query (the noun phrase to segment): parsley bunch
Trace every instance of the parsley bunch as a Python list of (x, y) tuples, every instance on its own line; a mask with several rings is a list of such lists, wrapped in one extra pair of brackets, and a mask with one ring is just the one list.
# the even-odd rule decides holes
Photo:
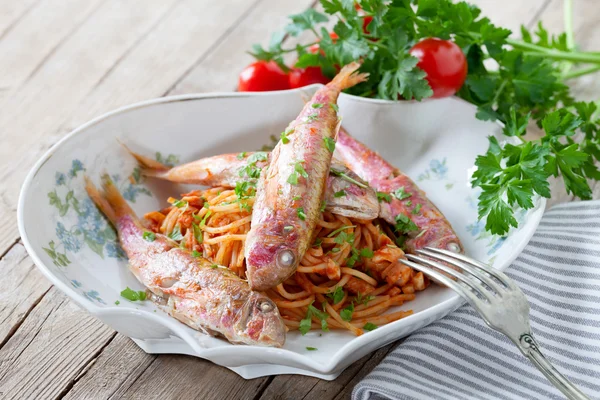
[[(600, 70), (600, 54), (575, 50), (569, 14), (566, 19), (566, 33), (551, 37), (540, 23), (534, 33), (521, 28), (522, 40), (510, 39), (510, 30), (493, 25), (488, 18), (481, 16), (480, 9), (465, 2), (454, 3), (449, 0), (321, 0), (325, 14), (312, 9), (290, 16), (291, 21), (283, 31), (275, 34), (267, 48), (254, 44), (252, 54), (259, 60), (273, 60), (285, 68), (283, 57), (286, 53), (297, 53), (296, 68), (316, 66), (331, 78), (339, 66), (357, 60), (362, 60), (361, 71), (370, 73), (369, 80), (347, 90), (349, 94), (395, 100), (400, 98), (420, 100), (431, 96), (433, 92), (425, 79), (425, 73), (416, 66), (418, 60), (409, 54), (409, 49), (423, 38), (434, 37), (453, 41), (462, 48), (468, 62), (468, 74), (465, 83), (456, 95), (477, 106), (477, 119), (503, 122), (509, 144), (503, 145), (491, 137), (488, 151), (476, 159), (477, 170), (473, 176), (472, 185), (482, 190), (479, 199), (479, 217), (486, 220), (486, 230), (496, 234), (504, 234), (517, 223), (513, 213), (519, 208), (526, 209), (533, 207), (535, 195), (550, 197), (549, 176), (562, 176), (566, 191), (582, 199), (592, 198), (588, 179), (600, 180), (600, 173), (594, 163), (600, 160), (598, 109), (596, 103), (575, 102), (565, 81)], [(314, 41), (291, 48), (284, 48), (283, 42), (286, 35), (297, 36), (306, 31), (313, 32)], [(529, 123), (536, 123), (546, 135), (530, 142), (523, 137)], [(335, 23), (333, 30), (339, 38), (333, 40), (324, 26), (331, 18)], [(373, 17), (364, 33), (363, 23), (366, 16)], [(321, 51), (311, 52), (309, 47), (317, 43)], [(355, 7), (355, 3), (360, 5), (360, 12)]]

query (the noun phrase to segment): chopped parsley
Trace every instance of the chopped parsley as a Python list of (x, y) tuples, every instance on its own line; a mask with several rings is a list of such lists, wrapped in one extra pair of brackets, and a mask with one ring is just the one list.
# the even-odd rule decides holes
[(372, 323), (369, 322), (365, 324), (363, 328), (366, 331), (370, 331), (374, 330), (378, 328), (378, 326)]
[(292, 198), (293, 201), (297, 201), (301, 199), (301, 196), (296, 196)]
[(343, 171), (338, 170), (334, 168), (330, 168), (330, 173), (341, 178), (362, 188), (368, 188), (368, 185), (353, 178), (348, 175)]
[(146, 292), (144, 291), (136, 291), (128, 287), (125, 287), (127, 288), (120, 292), (121, 297), (122, 297), (130, 301), (142, 301), (146, 300)]
[(399, 200), (403, 200), (412, 196), (413, 195), (405, 191), (404, 187), (400, 187), (393, 193), (394, 197), (395, 197)]
[(367, 258), (371, 258), (374, 256), (374, 252), (371, 249), (367, 248), (363, 248), (360, 252), (361, 257)]
[(321, 213), (325, 211), (326, 207), (326, 202), (324, 199), (321, 203), (320, 211)]
[(211, 209), (210, 211), (209, 209), (202, 219), (199, 225), (200, 228), (204, 227), (207, 220), (210, 216), (212, 213)]
[(344, 321), (349, 321), (353, 318), (352, 317), (354, 310), (354, 305), (352, 302), (351, 304), (342, 310), (341, 309), (340, 316)]
[(330, 251), (333, 253), (337, 253), (341, 251), (341, 249), (337, 247), (334, 248)]
[(336, 143), (335, 142), (334, 140), (328, 137), (324, 137), (323, 140), (326, 148), (332, 153), (334, 152)]
[(299, 328), (300, 332), (304, 335), (311, 329), (312, 319), (313, 316), (321, 321), (321, 328), (324, 332), (329, 330), (327, 320), (329, 318), (329, 314), (314, 307), (311, 303), (308, 307), (307, 313), (305, 318), (301, 320)]
[(422, 205), (419, 203), (420, 204), (416, 204), (415, 208), (412, 210), (412, 214), (416, 214), (415, 215), (419, 213), (421, 209)]
[(389, 194), (382, 192), (377, 191), (377, 198), (379, 202), (386, 201), (384, 202), (390, 203), (391, 201), (391, 197)]
[(245, 158), (247, 153), (246, 152), (242, 152), (240, 153), (235, 157), (239, 160), (241, 160)]
[(183, 200), (176, 200), (172, 205), (178, 208), (188, 207), (188, 202)]
[(192, 256), (196, 258), (202, 257), (202, 253), (198, 252), (197, 250), (193, 250), (192, 252)]
[(330, 107), (337, 113), (339, 112), (339, 108), (337, 104), (335, 103), (330, 103)]
[(335, 237), (334, 241), (336, 244), (340, 244), (347, 243), (352, 244), (354, 241), (355, 237), (354, 233), (352, 233), (348, 234), (347, 232), (343, 231), (342, 231)]
[(333, 231), (326, 236), (330, 238), (343, 231), (350, 228), (354, 228), (357, 226), (355, 225), (350, 225), (346, 226), (343, 226)]
[(249, 178), (254, 179), (258, 179), (261, 173), (261, 169), (255, 165), (259, 161), (267, 161), (267, 152), (260, 152), (256, 152), (249, 156), (247, 160), (247, 165), (239, 170), (239, 176), (243, 178), (245, 174)]
[(321, 238), (317, 238), (313, 244), (312, 247), (317, 247), (321, 246), (322, 242), (322, 239)]
[(293, 185), (297, 185), (298, 183), (298, 177), (299, 175), (307, 179), (308, 175), (303, 166), (302, 167), (303, 160), (296, 162), (294, 166), (294, 170), (290, 175), (288, 178), (287, 182)]
[(318, 119), (318, 113), (312, 113), (306, 117), (307, 122), (312, 122)]
[(408, 207), (412, 206), (412, 200), (409, 200), (405, 202), (405, 205)]
[(318, 350), (318, 348), (312, 347), (308, 347), (307, 345), (306, 350), (310, 351), (314, 351)]
[(301, 207), (297, 209), (297, 214), (298, 218), (305, 222), (306, 218), (306, 215), (302, 207)]
[(342, 288), (343, 287), (337, 286), (334, 291), (326, 294), (326, 296), (332, 299), (334, 305), (340, 302), (344, 297), (344, 292)]
[(288, 232), (292, 231), (294, 227), (291, 225), (286, 225), (288, 226), (284, 226), (283, 230), (285, 231), (283, 232)]
[(403, 234), (419, 230), (416, 224), (407, 216), (403, 214), (398, 214), (395, 219), (395, 231), (398, 233)]
[(155, 233), (149, 231), (145, 231), (143, 234), (143, 239), (149, 242), (153, 242), (156, 238), (156, 237)]
[(183, 235), (181, 234), (180, 227), (179, 225), (175, 225), (175, 226), (172, 232), (171, 231), (168, 235), (169, 238), (175, 241), (179, 241), (183, 239)]
[(194, 237), (199, 244), (203, 243), (203, 235), (201, 230), (199, 226), (193, 222), (192, 221), (192, 225), (193, 233)]
[(119, 299), (118, 301), (117, 299), (114, 304), (118, 306), (120, 303)]
[(360, 253), (356, 248), (352, 247), (351, 250), (351, 256), (346, 259), (345, 264), (348, 267), (352, 268), (360, 258)]
[(369, 302), (375, 298), (376, 297), (368, 295), (364, 296), (360, 294), (362, 293), (358, 292), (357, 294), (356, 301), (364, 305), (367, 305), (368, 303)]
[(212, 269), (217, 269), (218, 267), (218, 265), (217, 264), (213, 264), (209, 267)]
[(280, 137), (281, 140), (283, 144), (285, 144), (289, 143), (290, 140), (287, 135), (288, 135), (294, 132), (294, 129), (292, 128), (287, 128), (285, 131), (281, 132)]
[(334, 193), (334, 198), (338, 198), (346, 196), (346, 192), (344, 190), (340, 190), (340, 191)]
[(323, 104), (319, 103), (313, 103), (312, 105), (312, 109), (313, 108), (317, 109), (322, 108)]

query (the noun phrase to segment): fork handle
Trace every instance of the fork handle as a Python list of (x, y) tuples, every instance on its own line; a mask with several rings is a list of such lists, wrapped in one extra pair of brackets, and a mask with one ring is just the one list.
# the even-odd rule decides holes
[(574, 400), (590, 400), (588, 397), (555, 368), (545, 356), (541, 352), (538, 344), (530, 333), (521, 335), (519, 342), (519, 348), (528, 359), (544, 374), (547, 379), (569, 399)]

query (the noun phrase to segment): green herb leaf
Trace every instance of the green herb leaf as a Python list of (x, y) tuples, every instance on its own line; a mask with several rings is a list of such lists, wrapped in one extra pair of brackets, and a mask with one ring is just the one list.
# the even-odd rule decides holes
[(168, 235), (169, 238), (175, 241), (179, 241), (183, 239), (183, 235), (181, 234), (180, 227), (179, 225), (175, 225), (175, 226), (172, 231)]
[(399, 200), (403, 200), (407, 198), (412, 196), (412, 194), (406, 192), (404, 187), (400, 187), (393, 193), (394, 197), (395, 197)]
[(156, 235), (152, 232), (148, 231), (145, 231), (143, 234), (143, 239), (147, 241), (152, 242), (156, 239)]
[(334, 193), (334, 198), (338, 198), (346, 196), (346, 192), (344, 190), (340, 190), (340, 191)]
[(318, 350), (318, 348), (312, 347), (308, 347), (307, 345), (306, 350), (310, 351), (314, 351)]
[(136, 291), (127, 287), (120, 293), (121, 297), (122, 297), (130, 301), (142, 301), (146, 300), (146, 292), (144, 291)]
[(391, 197), (389, 194), (382, 192), (377, 191), (377, 198), (379, 202), (385, 201), (386, 203), (390, 203), (391, 201)]
[(395, 231), (400, 234), (405, 234), (414, 231), (418, 231), (418, 228), (414, 222), (407, 216), (403, 214), (398, 214), (395, 219)]
[(344, 296), (344, 292), (342, 288), (342, 287), (337, 286), (334, 291), (326, 294), (327, 296), (328, 297), (332, 299), (334, 305), (338, 303), (343, 300)]
[(297, 215), (300, 220), (305, 221), (306, 219), (306, 215), (302, 207), (301, 207), (297, 209)]
[(239, 160), (241, 160), (245, 158), (246, 156), (246, 152), (242, 152), (240, 153), (235, 157)]
[(324, 137), (323, 140), (326, 148), (332, 153), (335, 151), (335, 146), (336, 144), (334, 140), (328, 137)]
[(354, 305), (352, 302), (351, 304), (342, 310), (340, 312), (340, 317), (345, 321), (351, 321), (354, 310)]
[(411, 213), (415, 215), (419, 213), (422, 207), (423, 206), (419, 203), (418, 203), (411, 212)]
[(372, 323), (369, 322), (364, 325), (363, 330), (367, 331), (371, 331), (377, 329), (378, 327), (378, 326)]

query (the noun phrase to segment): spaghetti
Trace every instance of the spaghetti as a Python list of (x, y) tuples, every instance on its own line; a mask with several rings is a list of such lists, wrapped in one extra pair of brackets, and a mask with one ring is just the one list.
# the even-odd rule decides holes
[[(292, 330), (299, 329), (303, 334), (310, 329), (347, 329), (357, 335), (376, 327), (410, 315), (412, 311), (394, 311), (390, 309), (415, 298), (415, 292), (423, 290), (429, 285), (429, 280), (421, 272), (417, 272), (396, 261), (405, 254), (373, 221), (364, 221), (324, 212), (313, 235), (312, 244), (301, 261), (296, 273), (283, 283), (267, 291), (267, 295), (275, 302), (288, 328)], [(244, 247), (246, 236), (250, 229), (251, 211), (254, 200), (252, 195), (242, 191), (216, 187), (204, 190), (196, 190), (183, 195), (180, 200), (169, 198), (171, 206), (162, 210), (148, 213), (144, 216), (148, 227), (158, 233), (165, 234), (185, 248), (220, 265), (226, 266), (241, 277), (246, 278)]]

